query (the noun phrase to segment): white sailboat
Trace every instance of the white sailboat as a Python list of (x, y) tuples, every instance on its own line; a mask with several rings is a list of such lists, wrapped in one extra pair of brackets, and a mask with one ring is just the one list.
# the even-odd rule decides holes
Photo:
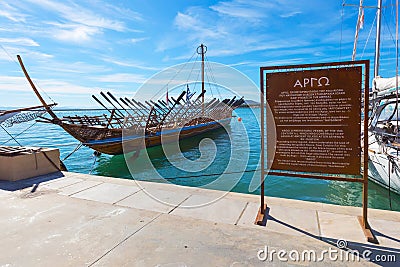
[[(377, 21), (374, 70), (374, 78), (372, 88), (372, 95), (370, 103), (369, 138), (368, 154), (369, 156), (369, 179), (393, 192), (400, 194), (400, 127), (399, 90), (398, 63), (396, 63), (396, 77), (384, 78), (379, 76), (380, 41), (381, 25), (382, 0), (378, 0), (377, 13)], [(398, 1), (396, 1), (396, 41), (398, 38)], [(396, 43), (396, 60), (398, 57), (398, 48)]]

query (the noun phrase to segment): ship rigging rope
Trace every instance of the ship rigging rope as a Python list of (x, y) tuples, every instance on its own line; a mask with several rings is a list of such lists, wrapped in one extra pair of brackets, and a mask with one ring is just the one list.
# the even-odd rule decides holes
[(392, 30), (391, 32), (390, 26), (385, 15), (384, 14), (383, 12), (382, 15), (382, 16), (386, 25), (386, 26), (388, 29), (388, 31), (392, 41), (393, 41), (394, 45), (396, 43), (395, 38), (393, 35)]
[(375, 24), (377, 17), (377, 15), (375, 15), (374, 20), (371, 26), (367, 39), (364, 45), (363, 50), (361, 57), (362, 58), (364, 57), (365, 51), (370, 38), (372, 33), (372, 31), (374, 27), (373, 27)]
[(156, 92), (153, 96), (154, 97), (158, 96), (160, 93), (161, 92), (167, 88), (170, 82), (174, 80), (175, 78), (183, 69), (193, 58), (197, 52), (196, 50), (190, 58), (186, 63), (182, 64), (182, 66), (179, 71), (175, 73), (175, 74), (167, 83), (167, 84), (162, 87), (161, 88), (160, 90)]
[[(214, 82), (216, 81), (211, 78), (213, 78), (212, 73), (212, 67), (211, 69), (210, 65), (208, 61), (206, 61), (207, 68), (211, 71), (207, 72), (206, 71), (207, 80), (213, 82), (215, 85), (216, 83)], [(211, 84), (209, 81), (208, 86), (210, 90), (210, 94), (211, 92), (212, 97), (214, 97), (213, 91), (211, 85)]]
[[(187, 84), (189, 80), (194, 69), (195, 65), (196, 64), (192, 64), (192, 67), (190, 72), (186, 80), (186, 82)], [(200, 55), (197, 55), (195, 61), (193, 62), (196, 62), (198, 60), (199, 56)]]
[[(20, 64), (12, 57), (4, 47), (1, 43), (0, 46), (8, 56), (11, 60), (12, 61), (20, 68)], [(40, 86), (36, 84), (36, 87), (40, 89), (40, 91), (46, 95), (49, 99), (49, 100), (53, 102), (53, 104), (57, 103), (43, 90)]]
[[(389, 33), (390, 37), (394, 44), (396, 43), (397, 38), (394, 37), (390, 27), (389, 23), (387, 19), (387, 16), (383, 13), (382, 12), (382, 16)], [(375, 16), (369, 32), (367, 39), (365, 43), (361, 57), (362, 59), (364, 55), (367, 45), (371, 36), (372, 32), (373, 29), (377, 18), (377, 14), (375, 14)], [(393, 6), (396, 6), (392, 4), (391, 3), (391, 6), (393, 10)], [(381, 8), (386, 8), (384, 7), (383, 7)], [(390, 17), (392, 17), (391, 15)], [(397, 30), (396, 31), (397, 33)]]
[[(201, 73), (199, 71), (196, 78), (197, 82), (200, 78)], [(197, 83), (194, 83), (193, 92), (195, 92)]]
[[(208, 83), (208, 87), (210, 90), (211, 96), (214, 97), (213, 91), (212, 88), (211, 83)], [(210, 78), (208, 73), (206, 73), (207, 79), (210, 80), (212, 79)]]
[[(222, 98), (219, 88), (217, 86), (218, 83), (217, 83), (213, 70), (210, 65), (210, 63), (207, 56), (205, 56), (206, 58), (206, 64), (207, 64), (210, 71), (210, 73), (211, 79), (210, 79), (215, 85), (215, 87), (216, 89), (220, 99), (222, 99)], [(209, 85), (210, 87), (212, 86), (210, 85)], [(210, 89), (211, 91), (211, 88)]]

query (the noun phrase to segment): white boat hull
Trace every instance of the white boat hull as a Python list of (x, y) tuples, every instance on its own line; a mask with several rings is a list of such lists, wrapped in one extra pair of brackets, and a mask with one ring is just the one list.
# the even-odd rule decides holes
[[(400, 195), (400, 153), (397, 157), (397, 151), (388, 147), (385, 154), (376, 142), (370, 145), (368, 153), (369, 157), (369, 171), (368, 176), (370, 180)], [(392, 156), (392, 160), (388, 161), (390, 156)], [(394, 168), (393, 164), (398, 165)]]

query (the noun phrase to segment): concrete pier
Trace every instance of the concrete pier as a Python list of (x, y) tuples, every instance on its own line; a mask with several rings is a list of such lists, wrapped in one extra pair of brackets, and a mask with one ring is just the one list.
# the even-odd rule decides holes
[[(302, 265), (317, 265), (321, 261), (328, 266), (350, 265), (359, 266), (372, 265), (395, 266), (400, 264), (400, 212), (369, 209), (369, 222), (380, 244), (368, 244), (356, 217), (362, 213), (360, 208), (267, 197), (268, 215), (266, 227), (253, 225), (259, 206), (259, 196), (164, 184), (95, 176), (64, 172), (16, 182), (0, 182), (0, 266), (204, 266), (231, 266)], [(369, 261), (352, 257), (357, 251), (361, 254), (366, 251)], [(337, 248), (338, 239), (342, 249)]]

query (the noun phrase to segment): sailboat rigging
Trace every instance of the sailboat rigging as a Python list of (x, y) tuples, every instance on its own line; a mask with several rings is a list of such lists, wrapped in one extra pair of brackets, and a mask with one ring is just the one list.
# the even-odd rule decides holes
[[(400, 194), (400, 143), (399, 118), (398, 71), (398, 42), (396, 41), (396, 73), (395, 77), (387, 78), (382, 78), (379, 73), (380, 61), (381, 27), (382, 0), (378, 0), (377, 11), (377, 24), (376, 31), (375, 52), (374, 77), (372, 89), (372, 95), (369, 126), (368, 134), (371, 140), (368, 147), (369, 163), (369, 179), (399, 194)], [(398, 39), (398, 0), (396, 2), (396, 40)]]

